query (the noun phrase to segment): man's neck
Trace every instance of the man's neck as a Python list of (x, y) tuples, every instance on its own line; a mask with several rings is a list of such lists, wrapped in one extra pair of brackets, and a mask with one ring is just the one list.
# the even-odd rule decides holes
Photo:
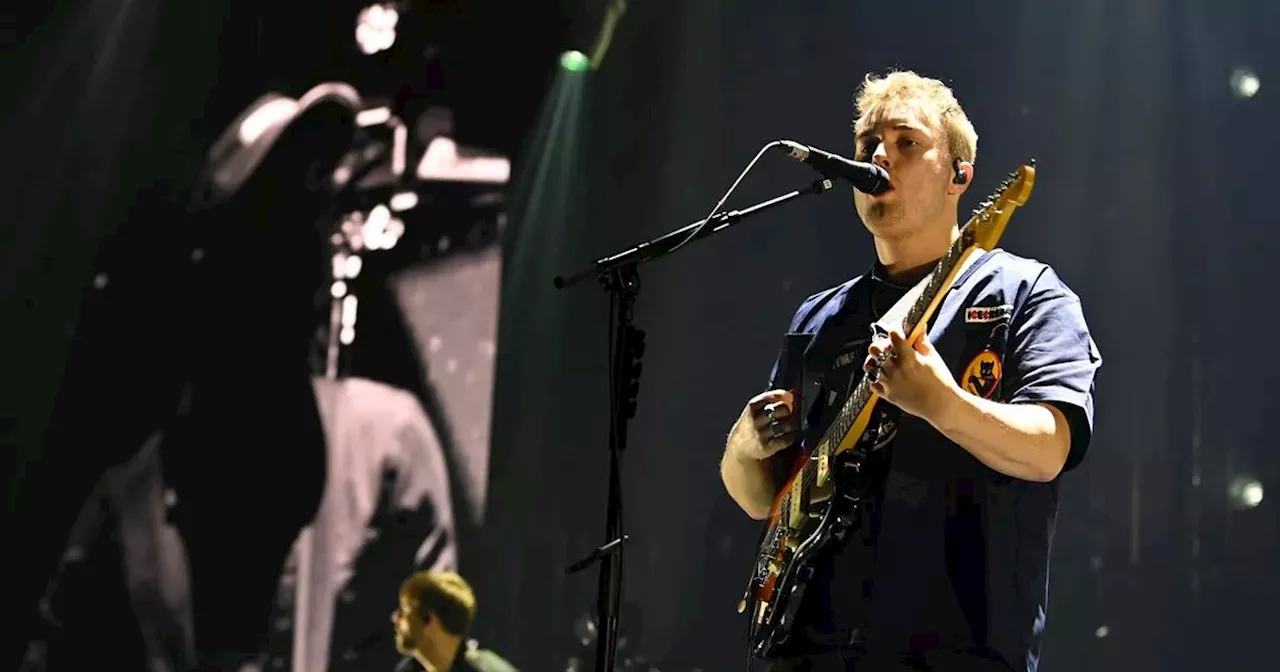
[(436, 646), (420, 646), (414, 654), (425, 669), (437, 672), (449, 672), (454, 664), (462, 642), (460, 637), (449, 636), (440, 638)]
[(940, 258), (945, 255), (952, 243), (957, 239), (959, 234), (958, 227), (953, 225), (947, 229), (940, 227), (933, 227), (909, 236), (891, 239), (875, 238), (875, 248), (879, 262), (894, 280), (906, 280), (917, 279)]
[(441, 668), (436, 666), (425, 654), (419, 651), (415, 653), (414, 658), (418, 663), (424, 672), (447, 672), (447, 668)]

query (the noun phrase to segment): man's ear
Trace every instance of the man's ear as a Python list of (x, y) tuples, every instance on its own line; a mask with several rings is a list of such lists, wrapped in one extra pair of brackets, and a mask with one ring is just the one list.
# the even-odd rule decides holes
[(952, 180), (948, 187), (948, 193), (955, 194), (963, 194), (969, 187), (973, 181), (975, 169), (972, 162), (954, 159), (952, 165)]

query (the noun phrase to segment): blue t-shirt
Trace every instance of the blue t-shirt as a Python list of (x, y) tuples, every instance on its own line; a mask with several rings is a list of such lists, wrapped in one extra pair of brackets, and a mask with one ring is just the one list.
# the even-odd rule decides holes
[[(888, 451), (887, 478), (859, 528), (815, 568), (794, 627), (801, 641), (798, 653), (824, 650), (856, 638), (871, 651), (945, 656), (967, 654), (1003, 660), (1011, 669), (1035, 672), (1046, 615), (1049, 558), (1058, 507), (1058, 479), (1045, 484), (1020, 480), (990, 469), (925, 422), (880, 401), (876, 445)], [(1071, 425), (1071, 449), (1063, 472), (1080, 464), (1092, 436), (1094, 376), (1102, 361), (1083, 317), (1079, 299), (1047, 265), (998, 250), (982, 255), (956, 279), (929, 325), (928, 335), (963, 390), (1002, 403), (1051, 403), (1062, 411)], [(808, 298), (793, 317), (787, 346), (775, 365), (768, 389), (799, 387), (805, 432), (823, 431), (863, 374), (861, 367), (871, 340), (870, 327), (908, 288), (893, 285), (882, 272), (861, 276)], [(785, 372), (783, 361), (802, 362), (804, 377)]]

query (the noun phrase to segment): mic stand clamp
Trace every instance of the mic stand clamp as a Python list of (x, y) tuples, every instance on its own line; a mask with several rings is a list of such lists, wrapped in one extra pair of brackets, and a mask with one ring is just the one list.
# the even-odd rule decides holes
[(624, 534), (620, 537), (612, 540), (603, 545), (596, 548), (590, 554), (568, 566), (565, 570), (565, 574), (574, 574), (589, 568), (597, 562), (603, 560), (607, 554), (613, 553), (617, 549), (625, 542), (629, 540), (629, 536)]
[(638, 270), (640, 264), (659, 258), (693, 240), (704, 238), (726, 229), (749, 216), (806, 194), (821, 194), (833, 187), (830, 178), (813, 181), (807, 188), (791, 192), (740, 211), (722, 213), (707, 220), (701, 220), (625, 251), (596, 261), (591, 268), (576, 273), (568, 278), (558, 276), (553, 280), (556, 288), (565, 288), (595, 274), (611, 298), (611, 304), (610, 431), (610, 466), (606, 518), (606, 542), (590, 555), (567, 568), (568, 573), (579, 571), (599, 560), (602, 564), (598, 587), (596, 671), (613, 672), (616, 659), (622, 579), (624, 535), (620, 478), (620, 460), (626, 444), (628, 423), (635, 415), (645, 338), (644, 332), (634, 326), (634, 304), (641, 288)]

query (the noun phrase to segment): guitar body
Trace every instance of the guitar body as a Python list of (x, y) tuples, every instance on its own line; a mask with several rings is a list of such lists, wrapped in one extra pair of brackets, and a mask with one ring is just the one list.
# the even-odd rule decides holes
[(764, 535), (754, 567), (752, 580), (755, 609), (751, 637), (753, 655), (764, 658), (779, 655), (791, 641), (790, 633), (807, 585), (824, 553), (840, 548), (851, 532), (862, 524), (863, 514), (879, 483), (883, 481), (888, 458), (883, 451), (873, 451), (873, 439), (867, 435), (855, 449), (838, 454), (832, 462), (831, 478), (820, 499), (812, 500), (796, 526), (791, 523), (785, 493), (796, 487), (805, 474), (804, 465), (813, 459), (812, 452), (804, 449), (785, 485), (781, 490), (765, 523)]
[[(737, 608), (740, 613), (749, 611), (751, 617), (749, 640), (752, 655), (769, 659), (783, 654), (792, 640), (794, 621), (818, 561), (841, 545), (855, 527), (861, 525), (866, 506), (885, 478), (889, 451), (878, 443), (878, 427), (871, 426), (879, 399), (865, 376), (819, 436), (804, 439), (793, 471), (775, 499), (764, 528), (746, 593)], [(993, 249), (1016, 208), (1027, 202), (1035, 181), (1034, 161), (1011, 173), (994, 196), (980, 205), (931, 274), (910, 290), (873, 326), (881, 336), (895, 329), (912, 345), (921, 338), (947, 291), (984, 249)], [(892, 354), (885, 351), (876, 362), (877, 371)]]

